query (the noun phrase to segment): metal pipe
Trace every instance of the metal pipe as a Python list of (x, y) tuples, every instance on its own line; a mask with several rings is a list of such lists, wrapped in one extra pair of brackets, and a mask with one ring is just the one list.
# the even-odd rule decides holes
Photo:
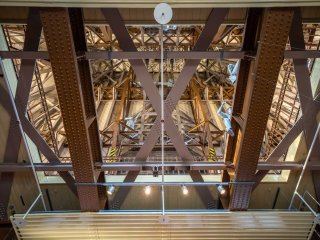
[[(312, 143), (308, 152), (308, 154), (303, 166), (302, 170), (300, 175), (296, 186), (290, 203), (289, 208), (290, 210), (292, 207), (295, 195), (298, 194), (298, 189), (302, 180), (302, 178), (306, 169), (308, 162), (310, 158), (311, 154), (312, 151), (319, 134), (320, 127), (320, 123), (319, 121), (318, 126), (315, 135), (314, 135)], [(300, 195), (299, 193), (299, 197), (301, 197)]]
[(162, 215), (165, 215), (165, 210), (164, 187), (163, 182), (164, 184), (164, 81), (163, 70), (164, 72), (163, 65), (164, 52), (163, 45), (163, 27), (161, 24), (160, 29), (160, 38), (161, 58), (160, 73), (161, 79), (161, 162), (162, 166), (161, 170), (162, 176), (161, 175), (162, 184), (161, 188), (162, 208)]
[(315, 219), (311, 229), (310, 230), (307, 240), (311, 240), (314, 232), (317, 224), (316, 219)]
[(22, 219), (25, 219), (30, 212), (36, 204), (38, 202), (39, 198), (43, 197), (42, 196), (42, 193), (40, 193), (31, 205), (27, 211), (24, 215)]
[(163, 186), (179, 186), (183, 185), (188, 186), (199, 186), (218, 185), (222, 185), (226, 186), (231, 185), (252, 185), (256, 183), (254, 182), (164, 182), (158, 181), (160, 182), (118, 182), (98, 183), (94, 183), (96, 182), (90, 183), (76, 183), (76, 185), (81, 186)]
[(10, 85), (8, 81), (8, 77), (2, 60), (0, 57), (0, 65), (2, 69), (5, 82), (10, 98), (11, 104), (13, 108), (15, 117), (19, 123), (19, 128), (23, 141), (23, 142), (27, 149), (28, 159), (29, 157), (33, 173), (39, 193), (40, 194), (44, 210), (46, 211), (47, 210), (46, 207), (45, 202), (41, 189), (40, 184), (37, 173), (36, 172), (35, 167), (33, 163), (33, 160), (29, 146), (27, 142), (25, 134), (22, 128), (21, 121), (16, 107), (14, 98)]
[(18, 231), (17, 226), (18, 225), (14, 224), (14, 216), (10, 216), (10, 218), (12, 225), (13, 228), (15, 233), (18, 240), (21, 240), (20, 232)]
[(307, 191), (306, 190), (304, 194), (307, 194), (320, 208), (320, 203)]
[[(193, 170), (227, 170), (227, 168), (234, 168), (234, 164), (228, 165), (223, 162), (204, 162), (206, 161), (186, 162), (180, 161), (176, 162), (169, 161), (165, 162), (163, 166), (165, 170), (186, 170), (184, 171)], [(102, 163), (95, 163), (95, 171), (128, 171), (133, 170), (139, 171), (141, 170), (152, 171), (154, 167), (161, 168), (161, 162), (154, 161), (150, 162), (124, 162)], [(257, 166), (257, 170), (300, 170), (303, 168), (303, 164), (286, 162), (278, 163), (269, 163), (259, 162)], [(73, 171), (72, 163), (68, 163), (61, 163), (57, 164), (45, 163), (34, 163), (35, 171)], [(12, 164), (0, 163), (0, 172), (11, 172), (28, 171), (32, 170), (31, 164), (24, 164), (20, 163)], [(320, 170), (320, 164), (314, 165), (308, 165), (307, 168), (309, 170)]]
[(316, 217), (317, 214), (312, 208), (301, 195), (297, 192), (294, 194), (297, 195), (300, 199), (309, 209)]

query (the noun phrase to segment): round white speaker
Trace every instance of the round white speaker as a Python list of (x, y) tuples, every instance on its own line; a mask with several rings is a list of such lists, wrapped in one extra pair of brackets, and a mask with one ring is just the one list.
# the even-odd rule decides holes
[(172, 13), (172, 8), (166, 3), (161, 3), (157, 5), (154, 10), (154, 17), (157, 22), (162, 25), (169, 23), (172, 18), (173, 12)]

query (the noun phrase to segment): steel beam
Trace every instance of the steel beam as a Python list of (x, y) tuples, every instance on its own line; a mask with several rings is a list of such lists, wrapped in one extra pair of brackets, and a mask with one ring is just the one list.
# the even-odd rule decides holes
[[(233, 162), (235, 153), (239, 130), (244, 126), (238, 124), (235, 117), (243, 119), (241, 118), (244, 101), (248, 79), (250, 75), (250, 70), (251, 62), (255, 59), (246, 57), (240, 61), (239, 71), (237, 79), (233, 104), (233, 116), (231, 120), (233, 131), (234, 129), (234, 137), (227, 136), (225, 153), (225, 157), (224, 159), (226, 163)], [(245, 28), (244, 39), (244, 43), (241, 50), (250, 52), (254, 55), (256, 55), (258, 34), (260, 30), (261, 24), (262, 9), (250, 9), (247, 16)], [(230, 196), (229, 189), (226, 189), (227, 193), (220, 197), (223, 208), (229, 208), (229, 198)], [(222, 181), (230, 181), (230, 174), (226, 171), (222, 171)]]
[[(21, 142), (22, 138), (19, 123), (14, 112), (13, 106), (12, 106), (10, 101), (6, 101), (2, 98), (8, 98), (5, 100), (9, 100), (9, 96), (5, 92), (6, 90), (0, 85), (0, 104), (5, 105), (8, 112), (10, 116), (10, 120), (9, 131), (7, 138), (4, 155), (4, 163), (8, 164), (17, 163), (19, 154), (19, 150), (21, 146)], [(0, 187), (1, 191), (0, 200), (0, 221), (8, 220), (7, 212), (10, 196), (15, 174), (12, 172), (2, 172), (0, 175)], [(5, 104), (3, 103), (8, 102)]]
[[(22, 59), (20, 68), (18, 81), (15, 100), (16, 105), (23, 129), (32, 141), (36, 144), (37, 148), (41, 151), (50, 163), (60, 163), (60, 161), (48, 145), (25, 117), (26, 113), (29, 96), (36, 63), (36, 60), (28, 59)], [(41, 34), (42, 26), (39, 11), (39, 9), (30, 9), (30, 21), (27, 26), (27, 30), (25, 35), (25, 44), (24, 51), (37, 51), (39, 45)], [(74, 180), (70, 173), (61, 172), (59, 174), (66, 183), (72, 192), (77, 195), (75, 184)]]
[[(164, 51), (164, 59), (194, 59), (198, 60), (205, 59), (243, 59), (246, 55), (254, 57), (253, 52), (238, 51), (221, 50), (217, 51)], [(88, 60), (94, 60), (105, 59), (109, 60), (116, 59), (159, 59), (161, 54), (160, 52), (154, 51), (141, 51), (137, 52), (127, 51), (93, 51), (89, 52), (85, 51), (80, 53), (82, 57)], [(46, 60), (49, 59), (49, 53), (46, 51), (25, 51), (0, 51), (0, 57), (4, 59), (30, 59), (28, 60), (42, 59)], [(287, 50), (284, 54), (284, 59), (299, 59), (316, 58), (320, 58), (320, 52), (316, 50), (304, 50), (300, 51), (296, 50)]]
[[(15, 118), (14, 109), (9, 100), (10, 97), (6, 89), (0, 86), (1, 98), (3, 105), (11, 116), (6, 148), (4, 158), (5, 156), (4, 162), (12, 163), (17, 161), (22, 138), (19, 126), (20, 122)], [(27, 106), (36, 60), (34, 59), (22, 59), (21, 62), (18, 81), (15, 96), (15, 103), (20, 119), (27, 119), (25, 117)], [(25, 36), (24, 51), (37, 51), (39, 45), (42, 27), (40, 19), (39, 10), (31, 8), (29, 14)], [(4, 215), (1, 214), (1, 218), (7, 218), (6, 213), (12, 185), (14, 177), (14, 173), (3, 173), (1, 176), (1, 189), (4, 191), (0, 198), (1, 211)], [(73, 184), (71, 175), (69, 173), (63, 172), (61, 176), (71, 188), (76, 188)], [(61, 162), (59, 161), (55, 163)]]
[[(19, 117), (21, 121), (19, 124), (21, 124), (23, 130), (37, 147), (40, 152), (44, 155), (50, 164), (60, 164), (61, 162), (57, 156), (48, 145), (47, 143), (37, 131), (27, 118), (23, 115), (19, 115)], [(64, 172), (59, 172), (58, 170), (58, 173), (61, 177), (66, 183), (67, 185), (74, 194), (77, 195), (74, 178), (72, 177), (70, 173)], [(9, 95), (4, 88), (0, 85), (0, 91), (1, 93), (0, 98), (0, 102), (6, 109), (9, 113), (11, 111), (10, 108)]]
[[(293, 62), (296, 80), (299, 96), (303, 122), (304, 128), (304, 133), (308, 150), (310, 148), (313, 140), (313, 136), (316, 131), (317, 127), (317, 116), (320, 110), (320, 102), (315, 100), (312, 93), (310, 77), (310, 73), (308, 67), (307, 59), (293, 59)], [(297, 49), (301, 51), (305, 50), (305, 46), (302, 25), (301, 12), (300, 8), (294, 8), (294, 17), (292, 26), (289, 37), (291, 49)], [(312, 176), (316, 194), (319, 201), (320, 199), (320, 183), (319, 179), (320, 175), (320, 171), (312, 171)], [(314, 148), (314, 149), (311, 153), (311, 158), (318, 162), (320, 158), (320, 152), (318, 148)], [(316, 141), (316, 146), (319, 146), (320, 142), (318, 137)]]
[[(254, 64), (250, 64), (250, 72), (246, 88), (241, 115), (244, 120), (243, 128), (238, 132), (237, 141), (234, 153), (235, 174), (233, 181), (240, 182), (252, 181), (255, 175), (264, 134), (277, 81), (280, 68), (283, 61), (284, 52), (291, 24), (293, 13), (293, 9), (266, 9), (263, 14), (262, 25), (260, 34), (258, 50)], [(246, 210), (249, 205), (252, 185), (242, 185), (240, 186), (232, 186), (230, 189), (230, 201), (229, 208), (232, 210)], [(233, 109), (238, 112), (239, 109)]]
[[(289, 147), (292, 143), (298, 136), (303, 130), (303, 119), (301, 118), (299, 119), (298, 119), (296, 123), (290, 130), (283, 139), (268, 157), (266, 161), (266, 163), (274, 163), (278, 162), (278, 161), (283, 154), (285, 154)], [(268, 170), (259, 170), (255, 175), (255, 179), (256, 185), (255, 183), (254, 188), (258, 185), (268, 172)]]
[[(90, 93), (85, 91), (91, 89), (85, 89), (86, 86), (82, 82), (86, 80), (82, 75), (84, 73), (79, 71), (79, 67), (75, 50), (79, 47), (74, 45), (73, 33), (68, 10), (63, 8), (49, 8), (47, 9), (42, 9), (40, 14), (49, 55), (59, 100), (62, 115), (74, 171), (75, 179), (77, 183), (88, 182), (96, 182), (96, 177), (94, 173), (94, 162), (98, 160), (95, 151), (92, 147), (88, 123), (88, 110), (93, 106), (87, 106), (88, 102), (84, 98), (90, 96)], [(81, 210), (86, 211), (96, 211), (100, 209), (99, 196), (97, 187), (93, 186), (78, 186), (77, 189), (80, 202)], [(82, 42), (78, 44), (86, 44)], [(88, 69), (80, 69), (84, 71)]]
[[(158, 162), (113, 162), (111, 163), (96, 163), (94, 167), (96, 172), (113, 171), (152, 171), (156, 167), (161, 170), (161, 164)], [(228, 165), (223, 162), (187, 162), (182, 161), (178, 162), (167, 162), (163, 165), (165, 170), (187, 171), (192, 170), (227, 170), (228, 168), (233, 169), (234, 165), (232, 164)], [(262, 162), (258, 162), (257, 169), (261, 171), (278, 170), (301, 170), (303, 166), (303, 163), (289, 162), (278, 162), (274, 163)], [(36, 171), (59, 171), (64, 172), (73, 171), (72, 163), (59, 163), (55, 164), (47, 163), (35, 163), (34, 165)], [(17, 164), (19, 163), (12, 164), (6, 163), (2, 163), (0, 166), (0, 172), (12, 172), (31, 171), (33, 167), (29, 164)], [(320, 170), (320, 164), (311, 164), (307, 166), (309, 170)]]
[[(107, 7), (114, 8), (122, 8), (129, 9), (127, 8), (149, 9), (153, 9), (155, 5), (159, 3), (159, 2), (155, 0), (141, 1), (133, 2), (129, 0), (117, 1), (106, 2), (102, 1), (98, 1), (94, 2), (87, 0), (78, 0), (74, 1), (62, 0), (58, 1), (42, 0), (35, 0), (28, 2), (24, 0), (17, 0), (13, 2), (10, 0), (4, 0), (0, 2), (0, 6), (13, 6), (34, 7), (32, 6), (47, 7), (49, 6), (54, 7), (67, 7), (72, 8), (76, 7), (91, 8)], [(224, 7), (237, 8), (247, 8), (258, 7), (262, 8), (273, 7), (282, 7), (307, 6), (314, 7), (319, 6), (318, 2), (313, 0), (285, 0), (281, 1), (259, 0), (248, 0), (242, 1), (234, 0), (230, 0), (226, 2), (218, 1), (207, 0), (203, 0), (195, 5), (194, 2), (190, 2), (189, 0), (181, 0), (173, 3), (174, 10), (180, 8), (184, 9), (197, 8), (203, 9), (210, 8), (220, 8)]]
[[(180, 74), (176, 84), (169, 94), (166, 100), (165, 119), (165, 128), (178, 153), (181, 157), (190, 161), (193, 159), (178, 131), (171, 117), (172, 112), (184, 91), (199, 63), (199, 60), (187, 60), (184, 68)], [(137, 51), (129, 34), (123, 23), (119, 12), (115, 9), (103, 9), (102, 11), (106, 18), (113, 32), (116, 36), (121, 47), (124, 51)], [(160, 106), (161, 100), (157, 89), (153, 83), (153, 79), (148, 72), (143, 61), (141, 60), (129, 60), (131, 65), (137, 76), (141, 82), (144, 89), (153, 106), (157, 113), (161, 112)], [(198, 51), (207, 49), (219, 27), (225, 16), (228, 10), (226, 9), (216, 9), (211, 12), (206, 25), (193, 50)], [(158, 116), (156, 121), (151, 130), (144, 144), (137, 154), (137, 159), (142, 159), (146, 160), (160, 135), (160, 118)], [(120, 189), (114, 199), (114, 206), (120, 207), (131, 187), (120, 188)], [(211, 206), (213, 201), (207, 202), (210, 198), (212, 199), (210, 192), (206, 188), (200, 187), (196, 189), (207, 207)], [(135, 180), (139, 173), (139, 171), (130, 171), (125, 179), (125, 182), (130, 182)], [(195, 171), (190, 171), (190, 176), (196, 181), (200, 181), (202, 178), (199, 172)]]
[[(81, 92), (83, 97), (83, 101), (87, 123), (90, 145), (92, 156), (94, 162), (102, 162), (102, 148), (99, 130), (98, 126), (98, 122), (96, 109), (94, 92), (93, 83), (91, 76), (91, 71), (90, 64), (89, 60), (81, 58), (81, 53), (88, 51), (86, 41), (84, 23), (82, 9), (77, 8), (69, 9), (69, 14), (74, 44), (76, 53), (78, 57), (78, 69), (81, 85)], [(98, 186), (99, 200), (106, 200), (106, 191), (105, 187)], [(104, 182), (104, 174), (100, 175), (97, 180)]]

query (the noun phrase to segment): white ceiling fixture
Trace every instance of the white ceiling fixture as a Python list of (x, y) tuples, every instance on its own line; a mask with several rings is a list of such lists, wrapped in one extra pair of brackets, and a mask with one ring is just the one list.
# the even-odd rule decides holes
[(162, 25), (169, 23), (171, 21), (173, 14), (172, 8), (166, 3), (161, 3), (157, 5), (154, 10), (154, 17), (157, 22)]

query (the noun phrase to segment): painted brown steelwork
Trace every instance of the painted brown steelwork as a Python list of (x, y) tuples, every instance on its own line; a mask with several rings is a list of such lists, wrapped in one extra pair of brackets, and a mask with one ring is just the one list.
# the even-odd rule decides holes
[[(300, 118), (287, 134), (272, 152), (266, 160), (266, 162), (271, 163), (276, 163), (280, 158), (286, 152), (288, 148), (291, 144), (298, 136), (303, 130), (303, 120), (304, 119)], [(268, 170), (259, 170), (255, 175), (255, 180), (256, 184), (255, 184), (254, 188), (259, 184), (266, 175), (268, 172)]]
[[(43, 25), (43, 29), (48, 49), (59, 100), (71, 156), (76, 182), (96, 182), (96, 178), (94, 174), (93, 167), (95, 160), (94, 150), (91, 149), (90, 135), (88, 128), (88, 119), (86, 110), (88, 111), (82, 88), (82, 84), (76, 55), (69, 14), (67, 9), (41, 9), (41, 20)], [(97, 187), (83, 187), (77, 186), (81, 209), (85, 211), (96, 211), (100, 209), (98, 191)]]
[[(78, 57), (78, 68), (81, 85), (81, 91), (83, 98), (84, 105), (88, 131), (89, 135), (90, 145), (92, 155), (94, 163), (102, 163), (102, 149), (98, 125), (97, 115), (96, 110), (94, 93), (93, 88), (93, 82), (91, 76), (91, 72), (89, 60)], [(85, 31), (83, 20), (83, 16), (82, 9), (77, 8), (68, 9), (69, 11), (72, 33), (76, 52), (79, 56), (80, 54), (87, 51)], [(102, 201), (106, 198), (105, 194), (106, 190), (104, 186), (99, 186), (98, 189), (99, 197)], [(98, 181), (104, 182), (105, 177), (102, 172), (98, 177)]]
[[(166, 106), (165, 117), (165, 129), (181, 158), (191, 161), (193, 158), (180, 135), (171, 117), (171, 114), (195, 71), (199, 62), (198, 60), (187, 60), (183, 69), (174, 87), (170, 92), (165, 101)], [(102, 11), (119, 42), (124, 51), (137, 51), (122, 21), (122, 19), (117, 9), (103, 9)], [(143, 61), (141, 60), (131, 60), (130, 63), (137, 76), (140, 80), (145, 91), (157, 113), (160, 113), (160, 104), (161, 100), (157, 89), (153, 83), (152, 78), (148, 72)], [(225, 16), (228, 10), (226, 9), (218, 9), (211, 11), (208, 22), (198, 40), (193, 50), (198, 51), (207, 49)], [(160, 135), (160, 118), (158, 116), (143, 146), (142, 146), (137, 154), (136, 159), (140, 161), (145, 161), (151, 152)], [(212, 197), (209, 191), (206, 187), (198, 187), (197, 190), (202, 200), (207, 208), (212, 208), (213, 204)], [(114, 199), (112, 208), (119, 208), (124, 200), (130, 189), (130, 187), (122, 187), (118, 192)], [(135, 180), (139, 173), (139, 171), (130, 171), (124, 181), (127, 182), (131, 182)], [(198, 171), (190, 171), (190, 175), (194, 181), (203, 181), (202, 177)]]
[[(243, 59), (247, 53), (254, 57), (253, 53), (249, 52), (233, 50), (230, 51), (226, 50), (220, 50), (218, 51), (165, 51), (164, 54), (166, 57), (166, 59), (183, 59), (181, 58), (190, 59)], [(141, 51), (137, 52), (127, 51), (91, 51), (89, 52), (82, 53), (82, 56), (89, 60), (94, 60), (105, 59), (109, 60), (116, 59), (156, 59), (160, 58), (160, 52), (156, 51)], [(49, 55), (47, 51), (0, 51), (0, 56), (4, 59), (48, 59)], [(320, 58), (320, 54), (319, 51), (313, 50), (305, 50), (301, 51), (291, 50), (286, 50), (284, 56), (286, 58), (296, 59), (315, 58)]]
[[(16, 119), (14, 112), (13, 106), (11, 104), (7, 104), (7, 109), (10, 116), (10, 120), (9, 131), (7, 139), (7, 144), (5, 148), (4, 158), (4, 162), (10, 163), (14, 163), (18, 161), (19, 150), (21, 145), (22, 136), (20, 131), (18, 119)], [(30, 91), (34, 68), (35, 64), (35, 60), (22, 60), (19, 81), (16, 94), (15, 101), (21, 113), (25, 113), (27, 107), (27, 103)], [(41, 30), (41, 23), (39, 23), (39, 13), (37, 9), (33, 9), (29, 12), (26, 35), (26, 39), (24, 45), (24, 50), (31, 51), (37, 51), (39, 45)], [(5, 173), (0, 175), (0, 179), (1, 189), (3, 189), (0, 199), (0, 219), (7, 219), (7, 209), (12, 186), (14, 178), (14, 173)], [(5, 94), (6, 89), (2, 89), (1, 93), (2, 97), (7, 97), (7, 101), (10, 96)]]
[[(234, 153), (235, 175), (233, 180), (239, 182), (253, 180), (257, 167), (261, 147), (273, 96), (279, 72), (283, 59), (284, 51), (290, 29), (293, 13), (293, 9), (266, 9), (263, 16), (258, 49), (254, 64), (251, 64), (250, 70), (253, 74), (249, 75), (242, 111), (244, 122), (243, 128), (238, 132), (237, 143)], [(232, 210), (243, 210), (248, 209), (252, 186), (247, 185), (233, 186), (230, 189), (230, 199), (229, 208)]]
[[(319, 101), (315, 100), (313, 96), (312, 91), (307, 59), (294, 59), (293, 62), (300, 102), (301, 106), (302, 116), (304, 131), (307, 147), (309, 149), (312, 143), (313, 135), (316, 131), (317, 127), (317, 116), (320, 110), (320, 105)], [(305, 45), (302, 24), (301, 12), (300, 8), (294, 8), (294, 17), (292, 26), (289, 37), (291, 49), (297, 49), (301, 51), (305, 50)], [(319, 179), (320, 175), (320, 171), (312, 171), (312, 176), (316, 194), (318, 201), (320, 198), (320, 183)], [(315, 159), (315, 161), (319, 161), (320, 157), (320, 152), (318, 148), (315, 148), (311, 153), (311, 159)], [(315, 145), (319, 147), (319, 138), (317, 138)]]
[[(240, 118), (242, 114), (244, 99), (246, 91), (247, 83), (249, 76), (250, 68), (253, 58), (247, 57), (240, 61), (239, 73), (238, 74), (235, 93), (233, 104), (233, 116)], [(244, 38), (244, 42), (242, 48), (243, 51), (249, 52), (254, 55), (256, 54), (257, 45), (257, 41), (261, 22), (262, 9), (250, 9), (246, 20), (246, 24)], [(233, 117), (231, 121), (234, 132), (234, 137), (228, 136), (226, 144), (225, 157), (225, 162), (228, 163), (233, 162), (235, 153), (238, 135), (239, 131), (241, 127)], [(230, 196), (229, 189), (227, 189), (227, 193), (223, 196), (219, 197), (224, 208), (229, 208), (229, 198)], [(222, 181), (230, 181), (233, 176), (233, 172), (229, 174), (227, 171), (222, 171)]]
[[(281, 156), (285, 153), (291, 144), (302, 131), (304, 131), (308, 148), (310, 147), (312, 140), (312, 135), (316, 130), (316, 117), (320, 109), (320, 105), (319, 102), (315, 101), (312, 95), (311, 84), (308, 66), (307, 59), (294, 59), (293, 61), (296, 79), (297, 87), (299, 91), (299, 97), (301, 104), (302, 116), (296, 123), (270, 155), (266, 161), (270, 163), (277, 162)], [(294, 16), (289, 38), (292, 49), (297, 49), (297, 51), (305, 51), (305, 45), (303, 33), (300, 9), (296, 8), (294, 11)], [(314, 182), (316, 194), (318, 199), (320, 198), (319, 171), (313, 169), (312, 174)], [(256, 180), (255, 188), (263, 178), (268, 172), (267, 170), (261, 170), (256, 173), (255, 182)], [(319, 151), (316, 150), (312, 152), (311, 161), (319, 160)]]
[[(12, 162), (17, 161), (22, 136), (17, 124), (21, 124), (23, 129), (35, 144), (39, 143), (38, 148), (47, 158), (49, 162), (57, 164), (61, 162), (59, 160), (55, 155), (50, 148), (37, 132), (32, 126), (25, 116), (35, 66), (36, 60), (22, 60), (20, 70), (15, 98), (15, 102), (21, 123), (18, 123), (14, 116), (14, 110), (9, 101), (10, 97), (6, 90), (1, 86), (1, 101), (7, 103), (3, 105), (11, 115), (11, 121), (14, 125), (10, 126), (7, 146), (5, 156), (5, 162), (10, 161)], [(24, 46), (24, 50), (29, 51), (34, 51), (38, 50), (42, 26), (41, 27), (40, 17), (38, 9), (30, 9), (30, 14), (27, 27)], [(8, 203), (11, 190), (11, 187), (14, 175), (13, 173), (6, 173), (1, 175), (1, 184), (6, 183), (1, 188), (3, 192), (0, 199), (1, 208), (6, 208)], [(67, 172), (59, 172), (59, 174), (64, 180), (72, 191), (75, 192), (74, 178)], [(4, 215), (1, 214), (1, 218), (6, 218), (6, 210), (1, 211)], [(41, 144), (36, 140), (37, 136), (41, 139)], [(55, 157), (50, 157), (50, 153)], [(31, 128), (27, 127), (31, 125)]]

